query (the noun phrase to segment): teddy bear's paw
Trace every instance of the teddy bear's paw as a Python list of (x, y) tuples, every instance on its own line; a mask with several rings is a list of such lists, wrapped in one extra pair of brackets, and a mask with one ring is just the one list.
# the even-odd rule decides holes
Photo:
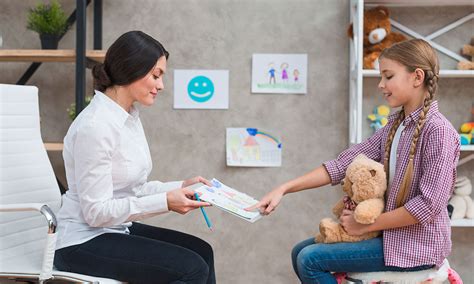
[(323, 219), (320, 224), (320, 233), (323, 237), (323, 242), (326, 243), (333, 243), (342, 241), (341, 236), (341, 229), (340, 225), (334, 222), (333, 220), (329, 219)]
[(374, 214), (374, 212), (362, 212), (358, 214), (354, 214), (354, 218), (358, 223), (363, 224), (373, 224), (378, 216), (379, 215)]
[(325, 241), (324, 242), (324, 238), (321, 234), (317, 234), (315, 238), (316, 243), (324, 243)]

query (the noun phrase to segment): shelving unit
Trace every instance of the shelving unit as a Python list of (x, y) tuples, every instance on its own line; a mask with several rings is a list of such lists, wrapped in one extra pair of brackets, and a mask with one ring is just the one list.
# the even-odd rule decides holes
[[(76, 58), (76, 54), (75, 50), (30, 50), (22, 49), (8, 50), (2, 49), (4, 50), (0, 50), (0, 61), (9, 62), (75, 62)], [(105, 57), (105, 51), (101, 50), (87, 50), (85, 57), (96, 62), (103, 62)]]
[[(363, 17), (364, 7), (372, 7), (380, 5), (391, 7), (432, 6), (467, 6), (472, 5), (472, 0), (364, 0), (351, 0), (350, 5), (350, 20), (353, 24), (353, 39), (350, 43), (350, 78), (349, 87), (350, 93), (349, 106), (350, 110), (349, 115), (349, 144), (356, 144), (362, 142), (362, 126), (365, 116), (363, 113), (363, 88), (364, 78), (373, 78), (380, 77), (379, 70), (371, 70), (363, 69)], [(448, 49), (433, 41), (437, 37), (465, 23), (474, 19), (474, 13), (471, 13), (426, 36), (422, 35), (398, 22), (391, 20), (391, 24), (400, 31), (414, 38), (422, 38), (430, 43), (434, 48), (455, 60), (467, 60), (458, 54)], [(440, 70), (440, 77), (445, 78), (470, 78), (474, 79), (474, 70)], [(463, 153), (467, 152), (471, 152), (459, 160), (458, 167), (474, 159), (474, 145), (464, 145), (460, 147)], [(452, 227), (474, 227), (474, 220), (466, 219), (452, 220)]]
[(451, 220), (451, 227), (474, 227), (474, 219), (454, 219), (456, 220)]
[(103, 62), (106, 53), (102, 49), (102, 0), (93, 0), (94, 5), (94, 22), (93, 31), (94, 33), (93, 50), (86, 50), (86, 7), (93, 1), (91, 0), (76, 0), (76, 10), (68, 17), (67, 21), (68, 27), (76, 23), (76, 45), (75, 50), (0, 50), (0, 61), (7, 62), (33, 62), (16, 84), (24, 85), (35, 72), (43, 62), (76, 62), (75, 83), (75, 97), (76, 113), (79, 114), (85, 106), (85, 87), (86, 83), (85, 76), (85, 70), (88, 65), (88, 61), (97, 62)]

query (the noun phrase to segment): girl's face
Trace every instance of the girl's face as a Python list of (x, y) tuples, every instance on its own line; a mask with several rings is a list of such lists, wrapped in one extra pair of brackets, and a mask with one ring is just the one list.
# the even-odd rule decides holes
[(157, 61), (155, 65), (148, 74), (127, 86), (128, 92), (132, 100), (146, 106), (152, 106), (158, 93), (158, 92), (164, 89), (163, 76), (166, 71), (166, 57), (162, 55)]
[(424, 90), (423, 92), (422, 80), (421, 83), (417, 72), (408, 72), (405, 66), (393, 60), (385, 58), (381, 58), (379, 62), (381, 77), (381, 79), (378, 85), (379, 89), (383, 92), (384, 97), (388, 104), (391, 108), (403, 106), (405, 107), (405, 111), (409, 113), (419, 107), (423, 100)]

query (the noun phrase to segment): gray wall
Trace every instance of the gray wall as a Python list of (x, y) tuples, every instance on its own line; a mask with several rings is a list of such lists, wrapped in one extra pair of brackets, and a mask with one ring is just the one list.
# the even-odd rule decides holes
[[(135, 29), (142, 30), (159, 39), (171, 53), (164, 89), (154, 106), (142, 110), (141, 116), (153, 158), (154, 168), (150, 179), (169, 180), (182, 179), (197, 175), (216, 177), (225, 183), (259, 198), (278, 184), (309, 171), (326, 160), (336, 157), (338, 153), (347, 147), (348, 135), (348, 73), (349, 51), (346, 30), (349, 20), (349, 1), (225, 0), (138, 1), (104, 0), (104, 47), (106, 48), (123, 32)], [(286, 196), (276, 212), (253, 225), (214, 208), (209, 208), (208, 213), (216, 228), (214, 232), (209, 233), (198, 210), (183, 216), (172, 213), (149, 219), (147, 223), (179, 230), (199, 236), (212, 244), (215, 251), (217, 278), (220, 283), (298, 283), (290, 264), (290, 252), (293, 245), (303, 239), (313, 236), (320, 219), (330, 215), (330, 209), (340, 195), (340, 187), (316, 189)], [(307, 53), (309, 61), (308, 95), (250, 95), (251, 61), (252, 53)], [(74, 63), (45, 63), (28, 83), (39, 87), (43, 140), (48, 141), (61, 141), (70, 123), (65, 110), (74, 99)], [(230, 110), (173, 110), (173, 69), (226, 69), (230, 70)], [(283, 142), (283, 166), (279, 168), (230, 168), (225, 166), (225, 128), (251, 126), (273, 130), (281, 135)], [(40, 48), (37, 35), (25, 29), (26, 12), (36, 1), (3, 0), (1, 5), (0, 29), (4, 42), (3, 48)], [(473, 79), (442, 79), (440, 97), (441, 109), (456, 127), (468, 120), (474, 84)], [(427, 34), (467, 13), (465, 8), (393, 9), (393, 17), (412, 27), (419, 27)], [(449, 260), (468, 284), (474, 281), (472, 266), (474, 260), (472, 238), (467, 238), (474, 228), (453, 228), (453, 252)], [(0, 83), (15, 83), (27, 67), (27, 63), (0, 63)], [(376, 88), (377, 79), (366, 79), (364, 83), (366, 114), (376, 105), (384, 102)], [(439, 39), (456, 48), (469, 41), (473, 29), (472, 20), (469, 26), (454, 30), (449, 38)], [(71, 30), (60, 44), (60, 48), (73, 48), (75, 37)], [(51, 158), (59, 175), (63, 173), (60, 153), (50, 153)], [(473, 179), (473, 162), (460, 168), (460, 174), (468, 175)], [(89, 33), (87, 46), (92, 46), (92, 10), (88, 8)], [(60, 1), (69, 14), (74, 8), (74, 1)], [(455, 64), (442, 57), (442, 63), (451, 68)], [(90, 77), (87, 88), (92, 92)]]

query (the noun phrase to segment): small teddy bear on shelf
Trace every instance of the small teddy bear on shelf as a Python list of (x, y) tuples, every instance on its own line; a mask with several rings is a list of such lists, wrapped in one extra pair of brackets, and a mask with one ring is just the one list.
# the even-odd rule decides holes
[(464, 219), (462, 218), (474, 219), (474, 204), (472, 199), (470, 195), (472, 191), (472, 185), (470, 180), (466, 176), (461, 176), (456, 179), (454, 193), (450, 199), (449, 204), (453, 206), (453, 211), (451, 215), (451, 220), (458, 219)]
[[(338, 218), (341, 216), (343, 209), (354, 210), (354, 217), (357, 222), (363, 224), (370, 224), (374, 223), (376, 219), (384, 210), (384, 196), (387, 185), (386, 175), (382, 164), (370, 159), (361, 153), (352, 162), (347, 168), (345, 177), (341, 183), (344, 191), (346, 195), (336, 203), (333, 209), (333, 213)], [(354, 242), (370, 239), (378, 236), (380, 232), (372, 232), (358, 236), (349, 236), (340, 224), (330, 218), (324, 218), (319, 225), (319, 233), (315, 238), (318, 243)]]
[[(388, 8), (381, 6), (377, 6), (377, 7), (364, 11), (363, 34), (363, 69), (377, 69), (377, 60), (380, 54), (385, 48), (389, 47), (395, 43), (403, 41), (407, 39), (404, 35), (391, 31), (391, 25), (389, 16), (390, 14)], [(353, 39), (353, 24), (350, 24), (347, 32), (349, 37)]]
[(462, 54), (468, 56), (470, 56), (471, 60), (469, 62), (468, 60), (464, 61), (460, 61), (457, 66), (459, 70), (474, 70), (474, 38), (471, 39), (471, 44), (469, 45), (464, 45), (462, 49)]

